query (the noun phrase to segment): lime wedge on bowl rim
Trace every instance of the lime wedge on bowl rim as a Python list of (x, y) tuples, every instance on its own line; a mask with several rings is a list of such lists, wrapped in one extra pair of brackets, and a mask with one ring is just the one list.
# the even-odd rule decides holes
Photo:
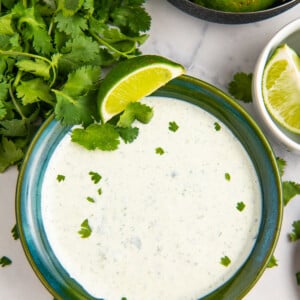
[(271, 117), (281, 126), (285, 129), (293, 133), (300, 134), (300, 59), (296, 52), (286, 44), (278, 46), (275, 51), (267, 63), (263, 74), (262, 83), (262, 92), (265, 105)]
[(122, 112), (130, 102), (135, 102), (150, 94), (174, 78), (179, 76), (186, 72), (183, 66), (164, 57), (153, 55), (141, 55), (119, 63), (108, 73), (101, 84), (98, 95), (98, 108), (100, 112), (101, 119), (104, 123), (116, 115)]

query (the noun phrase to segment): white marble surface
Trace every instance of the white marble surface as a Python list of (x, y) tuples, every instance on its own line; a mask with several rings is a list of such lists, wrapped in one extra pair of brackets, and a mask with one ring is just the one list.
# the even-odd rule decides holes
[[(224, 25), (207, 22), (190, 16), (174, 7), (165, 0), (147, 0), (146, 8), (152, 17), (152, 28), (150, 32), (150, 37), (143, 47), (143, 52), (163, 55), (181, 63), (186, 67), (187, 73), (210, 83), (225, 91), (234, 73), (241, 71), (249, 73), (253, 71), (256, 60), (261, 50), (274, 33), (284, 25), (300, 16), (300, 5), (299, 5), (280, 15), (261, 22), (241, 25)], [(16, 169), (12, 168), (0, 176), (0, 256), (7, 255), (13, 260), (12, 265), (0, 269), (0, 299), (7, 300), (49, 300), (53, 298), (39, 281), (26, 260), (19, 241), (13, 240), (10, 232), (15, 223), (14, 199), (17, 174)], [(300, 299), (300, 287), (296, 284), (295, 273), (300, 270), (300, 242), (292, 243), (288, 241), (287, 235), (291, 230), (292, 221), (300, 219), (300, 197), (296, 196), (284, 210), (283, 224), (279, 241), (275, 253), (279, 266), (265, 271), (263, 275), (254, 287), (244, 299), (249, 300), (271, 299), (276, 300), (293, 300)], [(286, 171), (283, 179), (300, 182), (300, 155), (294, 155), (286, 152), (273, 144), (275, 154), (286, 159), (287, 163)], [(257, 120), (251, 104), (245, 107)]]

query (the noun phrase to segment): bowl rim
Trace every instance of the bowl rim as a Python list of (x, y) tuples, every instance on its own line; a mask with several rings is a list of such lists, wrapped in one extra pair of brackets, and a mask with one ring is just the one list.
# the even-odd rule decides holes
[(254, 105), (263, 122), (264, 128), (288, 150), (300, 153), (300, 143), (298, 143), (287, 135), (281, 130), (273, 119), (272, 119), (265, 106), (262, 94), (262, 79), (265, 66), (268, 60), (276, 48), (290, 36), (294, 33), (298, 31), (300, 32), (300, 18), (297, 18), (285, 25), (275, 33), (271, 39), (267, 43), (263, 49), (257, 60), (253, 73), (252, 88), (253, 99)]
[(250, 23), (254, 22), (263, 21), (267, 19), (275, 16), (287, 10), (300, 3), (300, 0), (290, 0), (287, 2), (273, 6), (269, 8), (257, 11), (251, 12), (232, 12), (217, 10), (205, 7), (195, 3), (189, 0), (167, 0), (172, 4), (183, 11), (195, 17), (211, 22), (225, 24), (230, 24), (232, 25), (237, 24)]
[[(249, 131), (249, 135), (253, 134), (253, 145), (255, 140), (259, 146), (258, 153), (263, 152), (264, 164), (260, 164), (259, 159), (254, 163), (254, 153), (248, 154), (256, 168), (263, 168), (262, 172), (269, 179), (264, 179), (261, 173), (260, 180), (267, 180), (269, 184), (264, 185), (260, 182), (262, 193), (262, 211), (261, 222), (257, 241), (247, 259), (225, 283), (208, 294), (204, 299), (219, 299), (224, 296), (222, 299), (232, 299), (233, 288), (238, 284), (238, 296), (241, 297), (247, 294), (263, 273), (273, 253), (279, 237), (283, 211), (281, 181), (275, 155), (268, 141), (256, 123), (246, 111), (234, 100), (228, 95), (217, 88), (200, 80), (184, 74), (153, 94), (160, 96), (168, 95), (171, 98), (170, 93), (176, 95), (183, 87), (190, 90), (188, 97), (192, 97), (199, 94), (200, 91), (208, 97), (216, 97), (214, 101), (224, 103), (224, 107), (232, 113), (233, 118), (240, 122), (240, 118), (246, 122), (241, 124), (245, 132)], [(45, 286), (56, 298), (61, 299), (62, 295), (54, 288), (39, 267), (43, 259), (37, 256), (38, 252), (32, 251), (34, 241), (30, 239), (29, 233), (23, 223), (25, 218), (25, 225), (33, 225), (26, 218), (26, 209), (29, 210), (30, 218), (35, 218), (35, 214), (28, 207), (25, 209), (27, 203), (22, 199), (23, 185), (26, 175), (26, 170), (29, 164), (29, 175), (30, 173), (30, 159), (33, 159), (32, 154), (42, 135), (49, 125), (53, 123), (54, 118), (53, 115), (48, 118), (34, 138), (27, 153), (18, 178), (16, 198), (16, 214), (21, 243), (31, 266), (40, 280)], [(242, 282), (238, 280), (239, 276), (246, 280)], [(218, 114), (222, 115), (223, 111), (219, 109)], [(213, 100), (211, 105), (217, 106)], [(255, 146), (250, 146), (256, 149), (258, 147), (255, 143)], [(97, 298), (84, 298), (77, 299), (95, 299)], [(248, 143), (246, 137), (244, 143)], [(240, 132), (237, 128), (235, 132)], [(250, 280), (247, 276), (251, 276)], [(25, 187), (26, 192), (28, 187)], [(245, 146), (239, 138), (241, 143)]]

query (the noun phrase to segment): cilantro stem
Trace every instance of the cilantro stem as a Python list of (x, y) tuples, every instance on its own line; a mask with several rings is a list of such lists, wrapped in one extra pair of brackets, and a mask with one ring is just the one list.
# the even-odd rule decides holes
[(12, 86), (10, 83), (9, 88), (9, 93), (12, 101), (17, 111), (23, 120), (26, 120), (27, 119), (25, 115), (23, 113), (15, 97), (14, 96), (13, 89), (12, 91)]
[[(120, 55), (121, 56), (128, 58), (131, 58), (135, 56), (136, 55), (128, 55), (127, 53), (131, 51), (126, 52), (122, 52), (115, 48), (104, 40), (98, 35), (93, 32), (90, 30), (89, 29), (89, 33), (101, 44), (105, 46), (112, 51)], [(134, 47), (133, 48), (134, 50)]]
[[(24, 52), (5, 50), (1, 50), (0, 48), (0, 54), (4, 55), (13, 56), (23, 56), (38, 59), (42, 60), (48, 63), (50, 66), (53, 72), (53, 78), (49, 86), (50, 86), (50, 89), (53, 86), (56, 80), (57, 74), (56, 75), (56, 70), (51, 61), (45, 57), (29, 53)], [(14, 84), (15, 86), (17, 85), (15, 84)]]

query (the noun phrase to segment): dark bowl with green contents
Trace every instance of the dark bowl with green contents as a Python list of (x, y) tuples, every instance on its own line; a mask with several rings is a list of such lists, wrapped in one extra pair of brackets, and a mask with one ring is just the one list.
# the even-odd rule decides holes
[[(259, 2), (265, 2), (267, 7), (260, 10), (254, 11), (226, 11), (214, 8), (211, 8), (211, 4), (218, 1), (210, 1), (206, 0), (202, 1), (198, 0), (167, 0), (179, 9), (195, 17), (208, 21), (217, 23), (228, 24), (239, 24), (255, 22), (264, 20), (275, 16), (291, 8), (300, 3), (300, 0), (273, 0), (256, 1)], [(205, 3), (203, 4), (197, 4), (199, 3)], [(222, 2), (221, 0), (217, 2)], [(223, 1), (229, 3), (227, 1)], [(222, 7), (222, 3), (220, 4)]]

